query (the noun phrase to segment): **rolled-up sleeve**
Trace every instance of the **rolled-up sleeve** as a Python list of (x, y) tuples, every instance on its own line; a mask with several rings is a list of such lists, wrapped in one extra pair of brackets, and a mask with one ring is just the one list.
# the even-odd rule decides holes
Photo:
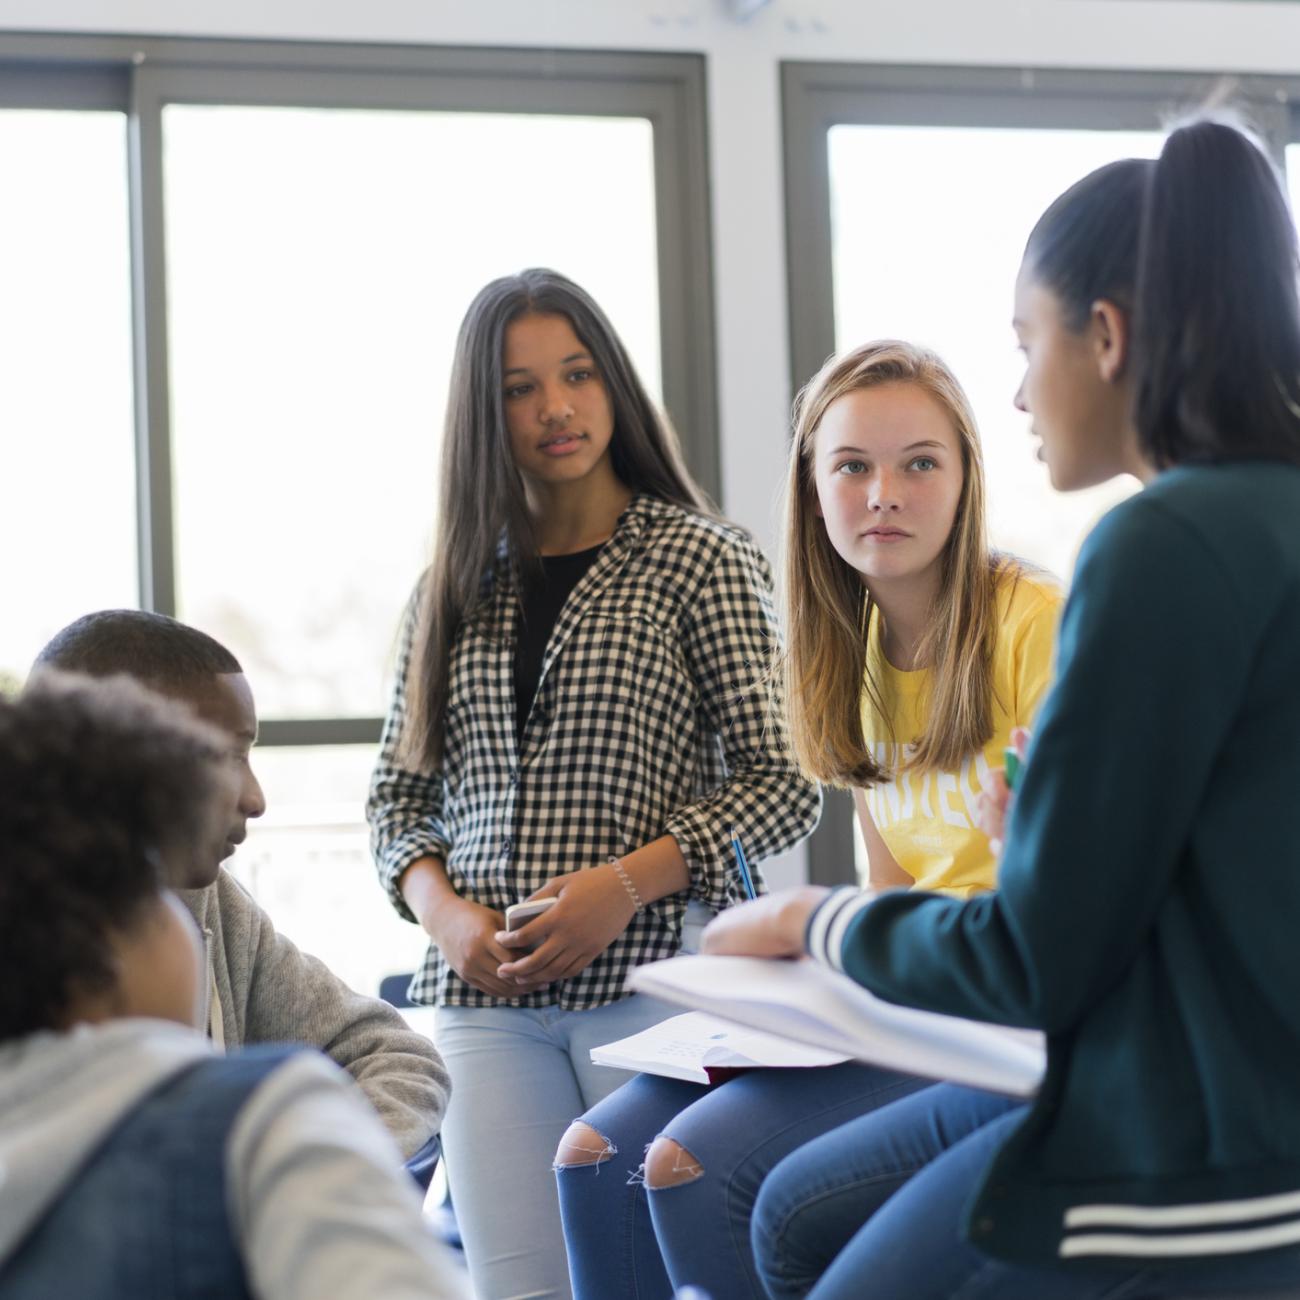
[(443, 816), (444, 788), (441, 773), (423, 774), (404, 765), (397, 756), (406, 713), (406, 693), (420, 604), (418, 587), (406, 609), (400, 641), (392, 699), (383, 729), (377, 763), (372, 774), (366, 808), (372, 853), (382, 885), (397, 913), (410, 922), (416, 921), (400, 893), (399, 882), (406, 869), (420, 857), (435, 856), (446, 860), (450, 847)]
[(791, 755), (783, 714), (783, 703), (773, 667), (780, 647), (770, 566), (756, 546), (746, 539), (729, 539), (721, 550), (683, 626), (685, 658), (699, 693), (703, 715), (720, 738), (727, 779), (704, 797), (674, 811), (667, 824), (687, 862), (691, 879), (691, 895), (715, 910), (747, 897), (730, 848), (733, 828), (749, 858), (756, 860), (788, 849), (811, 833), (817, 824), (821, 806), (820, 788), (800, 775)]

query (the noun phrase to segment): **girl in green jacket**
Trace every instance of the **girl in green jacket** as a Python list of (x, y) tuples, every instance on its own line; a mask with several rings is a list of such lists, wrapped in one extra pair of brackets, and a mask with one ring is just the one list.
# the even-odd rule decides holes
[(1300, 969), (1300, 798), (1300, 326), (1295, 229), (1275, 170), (1263, 150), (1232, 123), (1201, 119), (1172, 132), (1157, 163), (1129, 160), (1094, 171), (1050, 206), (1030, 236), (1015, 293), (1015, 325), (1027, 364), (1017, 404), (1028, 413), (1055, 487), (1069, 491), (1133, 473), (1146, 489), (1110, 512), (1085, 543), (1061, 627), (1057, 682), (1044, 703), (1008, 822), (997, 890), (966, 901), (920, 892), (794, 891), (724, 914), (706, 932), (707, 951), (790, 957), (808, 952), (895, 1003), (1046, 1031), (1048, 1072), (1032, 1104), (940, 1084), (851, 1123), (787, 1157), (764, 1183), (751, 1228), (765, 1283), (772, 1296), (854, 1297), (1049, 1300), (1086, 1297), (1293, 1294), (1300, 1281)]

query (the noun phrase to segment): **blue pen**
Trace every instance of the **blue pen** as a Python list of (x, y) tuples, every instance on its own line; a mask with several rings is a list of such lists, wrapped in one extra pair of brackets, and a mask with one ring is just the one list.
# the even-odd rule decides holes
[(731, 843), (736, 861), (745, 889), (747, 897), (752, 900), (757, 897), (749, 867), (738, 837), (733, 827), (731, 834)]

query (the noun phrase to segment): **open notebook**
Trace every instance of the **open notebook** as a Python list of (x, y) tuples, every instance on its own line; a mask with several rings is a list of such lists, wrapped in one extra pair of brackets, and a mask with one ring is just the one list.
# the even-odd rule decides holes
[(627, 1038), (592, 1049), (591, 1060), (597, 1064), (703, 1083), (717, 1083), (741, 1070), (757, 1068), (805, 1068), (841, 1063), (850, 1056), (807, 1045), (729, 1022), (703, 1012), (690, 1012), (671, 1018)]
[(713, 956), (684, 956), (646, 965), (633, 972), (630, 983), (635, 990), (741, 1025), (847, 1057), (925, 1077), (947, 1080), (1017, 1096), (1034, 1094), (1045, 1069), (1045, 1044), (1041, 1033), (962, 1019), (886, 1003), (846, 977), (812, 962)]

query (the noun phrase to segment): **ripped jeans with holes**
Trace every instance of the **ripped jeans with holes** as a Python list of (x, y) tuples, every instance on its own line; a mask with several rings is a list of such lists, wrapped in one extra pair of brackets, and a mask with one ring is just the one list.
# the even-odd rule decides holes
[(750, 1248), (750, 1218), (763, 1178), (784, 1156), (821, 1134), (927, 1085), (922, 1080), (854, 1063), (814, 1069), (756, 1070), (711, 1087), (642, 1074), (585, 1113), (569, 1129), (556, 1154), (556, 1175), (575, 1300), (603, 1300), (622, 1294), (642, 1300), (668, 1300), (675, 1288), (695, 1285), (719, 1300), (765, 1297)]

